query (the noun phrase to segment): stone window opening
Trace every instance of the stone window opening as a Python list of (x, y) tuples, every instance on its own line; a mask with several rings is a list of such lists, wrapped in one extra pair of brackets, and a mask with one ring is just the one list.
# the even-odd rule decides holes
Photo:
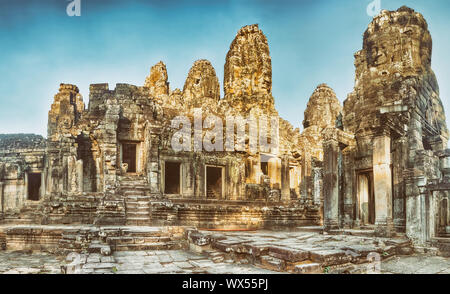
[(431, 145), (425, 137), (423, 137), (422, 140), (424, 150), (430, 150), (428, 151), (432, 150), (432, 146)]
[(28, 173), (27, 186), (27, 190), (28, 194), (27, 199), (31, 201), (39, 201), (40, 199), (41, 178), (41, 173)]
[(206, 194), (207, 198), (218, 199), (222, 198), (223, 194), (223, 167), (207, 166), (206, 167)]
[(164, 179), (164, 190), (165, 194), (167, 194), (176, 195), (181, 193), (181, 164), (176, 162), (165, 162)]

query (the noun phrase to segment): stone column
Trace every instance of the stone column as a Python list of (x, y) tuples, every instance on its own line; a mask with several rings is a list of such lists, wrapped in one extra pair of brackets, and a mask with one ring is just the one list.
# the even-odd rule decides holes
[(339, 176), (338, 178), (339, 170), (338, 162), (339, 150), (339, 145), (337, 139), (331, 138), (324, 141), (324, 176), (323, 180), (324, 198), (324, 230), (328, 231), (339, 228)]
[(289, 163), (289, 158), (286, 154), (282, 156), (281, 169), (281, 200), (284, 202), (289, 202), (290, 200), (290, 184)]
[(314, 204), (319, 205), (323, 201), (322, 196), (322, 186), (323, 186), (322, 182), (322, 178), (321, 174), (322, 168), (314, 168), (313, 171), (314, 187), (313, 192), (314, 190), (313, 197)]
[(2, 182), (0, 182), (0, 213), (2, 213), (3, 215), (4, 209), (4, 202), (3, 191), (3, 187), (4, 183)]
[(83, 193), (84, 187), (83, 170), (83, 160), (79, 159), (81, 160), (76, 161), (76, 165), (77, 181), (78, 185), (77, 189), (79, 193)]
[(415, 245), (425, 246), (426, 236), (427, 216), (426, 201), (428, 197), (426, 188), (427, 180), (424, 175), (414, 176), (414, 170), (409, 171), (410, 176), (406, 178), (407, 205), (406, 222), (406, 233)]
[(390, 165), (391, 161), (391, 147), (390, 149), (391, 141), (390, 136), (383, 134), (374, 138), (373, 149), (373, 164), (374, 186), (375, 197), (376, 235), (390, 237), (393, 233), (392, 206), (392, 174)]
[(301, 198), (306, 199), (311, 199), (310, 187), (311, 167), (311, 155), (309, 151), (309, 150), (304, 149), (303, 152), (302, 160), (301, 165), (301, 183), (300, 190)]

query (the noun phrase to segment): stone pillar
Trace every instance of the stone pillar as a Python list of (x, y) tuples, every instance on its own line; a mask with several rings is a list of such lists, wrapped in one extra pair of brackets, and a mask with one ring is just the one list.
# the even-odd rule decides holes
[(322, 173), (322, 168), (315, 168), (313, 169), (314, 181), (313, 198), (314, 204), (319, 205), (323, 202), (322, 195), (322, 186), (323, 186), (322, 182), (322, 178), (321, 171)]
[(416, 245), (424, 246), (426, 239), (427, 215), (426, 202), (428, 197), (427, 188), (426, 190), (427, 181), (426, 177), (422, 175), (414, 176), (414, 169), (406, 179), (407, 205), (406, 214), (406, 234), (412, 241)]
[(4, 202), (3, 191), (3, 187), (4, 183), (2, 182), (0, 182), (0, 213), (4, 214)]
[(339, 228), (339, 176), (338, 178), (339, 170), (338, 160), (339, 152), (339, 145), (337, 140), (333, 139), (324, 140), (324, 176), (323, 180), (324, 198), (324, 230), (328, 231)]
[(385, 134), (383, 134), (374, 138), (373, 149), (373, 163), (374, 185), (375, 199), (376, 231), (376, 235), (389, 237), (394, 233), (392, 215), (392, 174), (390, 165), (391, 161), (391, 140), (389, 136)]
[(399, 231), (404, 232), (406, 227), (406, 213), (405, 209), (406, 205), (405, 193), (406, 193), (404, 188), (405, 184), (404, 180), (403, 171), (407, 169), (408, 152), (408, 148), (407, 139), (403, 137), (399, 139), (395, 142), (396, 146), (396, 150), (393, 154), (392, 163), (393, 190), (393, 218), (394, 226), (398, 232)]
[(301, 184), (300, 188), (301, 198), (306, 199), (311, 199), (310, 183), (311, 171), (311, 155), (309, 151), (309, 150), (304, 149), (303, 152), (302, 160), (301, 165)]
[(289, 163), (289, 158), (286, 154), (282, 156), (281, 169), (281, 200), (284, 202), (289, 202), (290, 200), (290, 184)]
[(76, 168), (77, 178), (78, 188), (77, 188), (79, 193), (83, 193), (84, 189), (83, 171), (83, 160), (79, 159), (81, 160), (76, 161)]

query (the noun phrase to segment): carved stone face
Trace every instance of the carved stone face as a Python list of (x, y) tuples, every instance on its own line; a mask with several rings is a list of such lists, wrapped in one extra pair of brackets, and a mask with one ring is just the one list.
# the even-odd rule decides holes
[(61, 118), (60, 123), (61, 129), (65, 130), (69, 130), (73, 125), (73, 121), (71, 117), (69, 116), (65, 116)]
[(383, 43), (379, 44), (375, 44), (371, 49), (371, 53), (370, 51), (371, 56), (371, 60), (373, 61), (372, 65), (376, 67), (387, 63), (388, 59), (387, 54), (387, 49), (388, 47), (386, 43)]

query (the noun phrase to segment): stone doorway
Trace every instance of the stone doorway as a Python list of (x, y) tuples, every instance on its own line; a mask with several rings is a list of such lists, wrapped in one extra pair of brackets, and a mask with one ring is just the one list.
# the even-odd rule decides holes
[(28, 176), (28, 180), (27, 187), (28, 195), (27, 199), (33, 201), (39, 201), (40, 197), (41, 179), (41, 173), (29, 173)]
[(375, 203), (373, 175), (373, 171), (367, 171), (358, 173), (358, 188), (359, 218), (362, 225), (374, 225), (376, 216), (375, 215)]
[(180, 163), (172, 162), (165, 162), (164, 179), (164, 193), (167, 194), (180, 194), (181, 192), (181, 165)]
[(448, 196), (443, 193), (445, 195), (440, 199), (439, 203), (438, 220), (438, 236), (441, 237), (450, 237), (450, 222)]
[(125, 164), (127, 167), (127, 173), (136, 173), (137, 171), (137, 143), (123, 143), (122, 146), (122, 164)]
[(223, 189), (224, 185), (223, 180), (223, 174), (224, 168), (220, 167), (206, 166), (206, 192), (207, 198), (211, 198), (218, 199), (222, 198), (223, 194)]

